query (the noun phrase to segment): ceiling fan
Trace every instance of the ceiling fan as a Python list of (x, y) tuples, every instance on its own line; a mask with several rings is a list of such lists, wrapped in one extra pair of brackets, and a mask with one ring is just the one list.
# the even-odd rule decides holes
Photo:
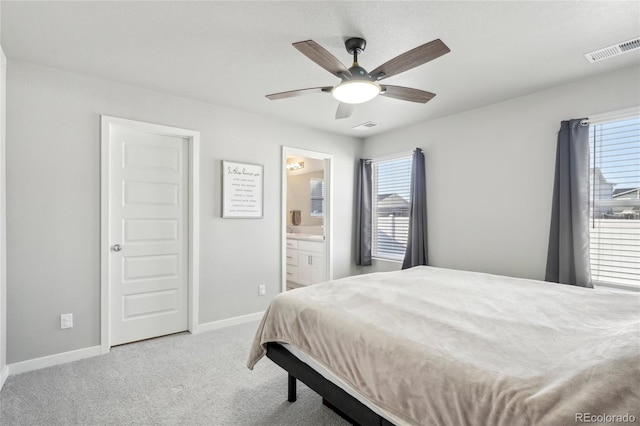
[(336, 57), (314, 41), (310, 40), (293, 43), (293, 46), (310, 59), (332, 74), (341, 79), (340, 83), (335, 86), (315, 87), (265, 95), (268, 99), (275, 100), (315, 93), (331, 93), (340, 103), (334, 118), (339, 119), (350, 117), (355, 104), (362, 103), (372, 99), (379, 95), (402, 100), (421, 103), (426, 103), (434, 97), (434, 93), (412, 88), (380, 84), (379, 81), (429, 62), (451, 51), (439, 38), (417, 47), (398, 56), (379, 66), (369, 73), (358, 64), (358, 55), (365, 51), (366, 41), (361, 38), (350, 38), (345, 41), (345, 46), (348, 53), (353, 55), (353, 66), (347, 69)]

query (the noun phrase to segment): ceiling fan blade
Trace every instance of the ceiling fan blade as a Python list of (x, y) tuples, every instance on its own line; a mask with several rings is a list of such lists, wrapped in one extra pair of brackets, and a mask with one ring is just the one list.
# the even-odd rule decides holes
[(336, 112), (335, 119), (338, 119), (349, 118), (353, 112), (354, 106), (353, 104), (350, 104), (342, 102), (338, 105), (338, 108)]
[(385, 85), (380, 95), (387, 97), (408, 101), (420, 103), (425, 103), (432, 99), (436, 94), (430, 92), (424, 91), (418, 89), (396, 86)]
[(275, 100), (287, 98), (296, 97), (309, 94), (327, 92), (325, 93), (330, 93), (333, 87), (329, 86), (327, 87), (321, 87), (302, 89), (297, 90), (278, 93), (266, 95), (267, 98), (271, 100)]
[[(392, 59), (370, 72), (370, 76), (378, 80), (392, 76), (424, 64), (441, 56), (451, 51), (439, 38), (430, 42), (415, 48)], [(383, 73), (384, 75), (377, 77)]]
[(340, 78), (342, 73), (347, 76), (351, 76), (351, 74), (345, 66), (333, 55), (321, 46), (312, 40), (308, 40), (295, 43), (293, 43), (293, 46), (310, 59), (320, 66), (334, 75)]

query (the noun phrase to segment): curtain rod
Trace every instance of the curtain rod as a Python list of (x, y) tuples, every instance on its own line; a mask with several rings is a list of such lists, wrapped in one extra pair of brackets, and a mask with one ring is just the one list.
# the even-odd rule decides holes
[(415, 151), (416, 150), (411, 151), (398, 153), (386, 155), (386, 156), (377, 157), (370, 159), (366, 160), (369, 162), (373, 162), (388, 161), (396, 159), (404, 158), (405, 157), (412, 156)]
[(636, 106), (629, 108), (598, 114), (592, 115), (581, 123), (585, 122), (588, 124), (602, 124), (613, 121), (617, 121), (640, 116), (640, 106)]

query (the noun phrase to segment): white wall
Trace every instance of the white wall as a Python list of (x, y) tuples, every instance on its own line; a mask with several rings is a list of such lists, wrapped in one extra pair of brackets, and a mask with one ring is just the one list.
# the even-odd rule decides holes
[[(359, 139), (334, 135), (239, 111), (16, 61), (9, 60), (7, 73), (7, 158), (8, 362), (12, 363), (97, 345), (100, 337), (99, 237), (100, 233), (100, 114), (198, 130), (201, 136), (200, 189), (201, 220), (200, 325), (262, 311), (280, 289), (281, 189), (281, 145), (333, 153), (335, 166), (334, 221), (334, 273), (336, 278), (352, 274), (353, 197), (354, 165), (363, 145)], [(224, 159), (264, 164), (264, 219), (221, 219), (220, 162)], [(74, 328), (59, 330), (59, 314), (74, 312)], [(267, 283), (267, 297), (257, 297), (257, 283)]]
[(6, 310), (7, 306), (6, 301), (6, 211), (5, 205), (6, 197), (6, 184), (5, 172), (6, 168), (5, 153), (5, 142), (6, 116), (5, 111), (6, 101), (6, 58), (2, 49), (0, 39), (0, 390), (3, 385), (8, 373), (6, 358)]
[[(364, 146), (364, 157), (373, 158), (422, 147), (426, 157), (429, 256), (431, 265), (538, 279), (544, 279), (550, 219), (557, 133), (561, 121), (640, 105), (640, 68), (632, 67), (504, 102), (431, 121), (366, 139)], [(371, 268), (361, 268), (363, 272), (399, 269), (401, 264), (377, 261)]]

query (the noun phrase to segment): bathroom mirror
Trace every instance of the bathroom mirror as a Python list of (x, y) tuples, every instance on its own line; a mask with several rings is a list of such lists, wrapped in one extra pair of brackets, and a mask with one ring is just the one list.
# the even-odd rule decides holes
[(291, 233), (315, 235), (324, 235), (325, 185), (324, 170), (324, 160), (288, 155), (287, 160), (287, 195), (286, 199), (287, 219), (287, 232)]

